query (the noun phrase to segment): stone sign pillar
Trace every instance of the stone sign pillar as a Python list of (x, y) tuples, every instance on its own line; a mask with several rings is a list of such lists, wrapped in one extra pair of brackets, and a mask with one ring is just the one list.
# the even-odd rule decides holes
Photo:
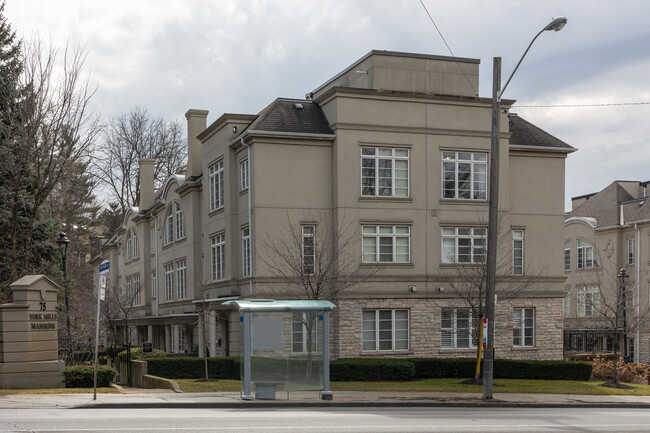
[(0, 305), (0, 388), (7, 389), (62, 388), (65, 386), (63, 372), (66, 364), (58, 359), (57, 302), (58, 285), (44, 275), (28, 275), (18, 280), (10, 285), (14, 302)]

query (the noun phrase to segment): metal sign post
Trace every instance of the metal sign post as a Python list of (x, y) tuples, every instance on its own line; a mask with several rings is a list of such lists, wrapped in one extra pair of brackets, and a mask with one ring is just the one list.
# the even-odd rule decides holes
[(97, 299), (96, 322), (95, 350), (94, 363), (94, 387), (93, 400), (96, 400), (97, 379), (98, 371), (98, 344), (99, 336), (100, 314), (100, 301), (105, 299), (106, 275), (109, 271), (110, 263), (107, 259), (99, 265), (99, 281), (97, 287)]

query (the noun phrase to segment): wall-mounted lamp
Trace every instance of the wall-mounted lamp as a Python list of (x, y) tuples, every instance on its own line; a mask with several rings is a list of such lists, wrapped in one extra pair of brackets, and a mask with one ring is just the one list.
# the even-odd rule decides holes
[(442, 286), (437, 286), (436, 289), (438, 292), (444, 292), (445, 290), (446, 289)]
[(236, 134), (238, 130), (238, 127), (237, 126), (233, 126), (232, 128), (233, 132), (234, 133)]
[(410, 293), (415, 293), (417, 290), (416, 286), (412, 285), (408, 286), (408, 289)]

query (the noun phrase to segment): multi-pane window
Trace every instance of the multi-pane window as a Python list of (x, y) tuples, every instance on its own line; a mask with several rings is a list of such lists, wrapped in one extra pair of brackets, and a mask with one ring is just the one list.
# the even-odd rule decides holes
[(448, 199), (462, 199), (483, 200), (487, 200), (487, 153), (463, 152), (450, 152), (446, 151), (442, 153), (442, 182), (443, 186), (442, 197)]
[(634, 239), (629, 239), (627, 242), (628, 246), (627, 261), (628, 265), (633, 265), (635, 260), (634, 256), (635, 250), (635, 244)]
[(302, 269), (303, 275), (313, 275), (315, 271), (316, 237), (315, 239), (316, 229), (315, 225), (302, 225)]
[(361, 186), (362, 196), (395, 197), (409, 197), (409, 149), (397, 148), (373, 147), (361, 147)]
[(472, 348), (476, 348), (478, 337), (475, 333), (473, 327), (478, 322), (472, 317), (470, 308), (443, 308), (441, 311), (441, 347), (449, 349)]
[(177, 295), (177, 299), (185, 299), (187, 296), (187, 281), (186, 277), (187, 275), (186, 260), (181, 260), (176, 263), (176, 275)]
[(250, 231), (249, 227), (246, 227), (241, 230), (241, 246), (242, 268), (242, 273), (243, 277), (251, 277), (251, 244)]
[(131, 305), (136, 306), (141, 305), (140, 280), (140, 274), (134, 274), (126, 277), (126, 292), (127, 302)]
[(139, 250), (138, 243), (137, 234), (136, 230), (132, 228), (128, 230), (127, 234), (126, 243), (125, 260), (129, 261), (139, 257)]
[(598, 261), (593, 248), (590, 244), (581, 240), (577, 240), (577, 269), (589, 269), (598, 267)]
[(523, 275), (524, 271), (524, 230), (513, 230), (513, 275)]
[(564, 246), (564, 267), (565, 271), (569, 271), (571, 268), (571, 247), (570, 249), (571, 244), (570, 241), (567, 241)]
[(211, 237), (211, 275), (212, 281), (218, 281), (224, 279), (225, 266), (225, 234), (221, 234)]
[(169, 264), (164, 266), (164, 274), (165, 296), (165, 301), (173, 301), (174, 279), (174, 268), (173, 264)]
[(627, 284), (624, 290), (625, 290), (625, 302), (626, 308), (633, 308), (635, 304), (634, 301), (634, 287), (632, 286), (627, 286)]
[(362, 240), (363, 262), (368, 263), (409, 263), (411, 259), (410, 256), (410, 226), (406, 225), (389, 226), (377, 225), (364, 225), (362, 228)]
[(152, 297), (157, 299), (158, 295), (158, 287), (157, 272), (158, 271), (154, 270), (151, 273), (151, 283)]
[(600, 291), (598, 287), (577, 287), (577, 317), (593, 317), (597, 315), (599, 303), (600, 303)]
[(534, 314), (535, 310), (532, 308), (515, 308), (513, 311), (513, 347), (531, 347), (535, 345), (534, 336), (534, 329), (535, 325)]
[(247, 159), (240, 162), (240, 190), (243, 191), (249, 188), (249, 166), (248, 159)]
[(211, 212), (224, 206), (224, 184), (223, 161), (220, 161), (209, 167), (209, 188), (210, 210)]
[(182, 327), (179, 327), (179, 352), (185, 352), (186, 348), (186, 331), (184, 326), (180, 326)]
[(371, 310), (363, 311), (363, 328), (362, 332), (363, 336), (362, 347), (364, 351), (397, 351), (409, 349), (409, 309), (400, 309), (398, 310)]
[(570, 291), (566, 293), (566, 294), (563, 301), (563, 309), (564, 317), (570, 317), (571, 311), (571, 295)]
[(156, 227), (155, 223), (150, 226), (150, 245), (151, 255), (155, 255), (157, 251), (157, 234)]
[(183, 239), (185, 235), (184, 215), (181, 207), (179, 203), (175, 203), (175, 212), (176, 236), (176, 240)]
[(444, 227), (442, 230), (442, 263), (484, 263), (486, 258), (486, 239), (487, 229), (478, 227)]
[(167, 210), (165, 221), (165, 245), (169, 244), (169, 243), (173, 242), (174, 238), (174, 216), (173, 207), (169, 206)]
[[(318, 342), (318, 327), (317, 314), (313, 313), (293, 313), (292, 318), (292, 352), (296, 353), (317, 352), (319, 347)], [(309, 349), (310, 339), (310, 332), (311, 334), (311, 349)]]

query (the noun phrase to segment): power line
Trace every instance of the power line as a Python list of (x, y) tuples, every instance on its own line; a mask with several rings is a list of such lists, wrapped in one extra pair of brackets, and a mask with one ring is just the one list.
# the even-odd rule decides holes
[(561, 108), (584, 107), (598, 107), (621, 106), (631, 106), (646, 105), (650, 105), (650, 102), (629, 102), (625, 103), (611, 103), (589, 104), (572, 104), (550, 105), (513, 105), (513, 107), (520, 108)]

